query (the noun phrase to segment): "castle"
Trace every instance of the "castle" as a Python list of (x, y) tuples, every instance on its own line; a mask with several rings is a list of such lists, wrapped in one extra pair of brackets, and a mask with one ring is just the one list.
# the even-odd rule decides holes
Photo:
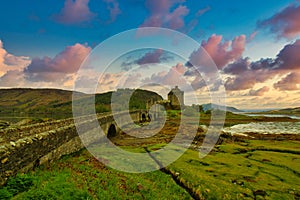
[(172, 89), (168, 94), (168, 100), (171, 108), (175, 110), (181, 110), (184, 105), (184, 92), (179, 89), (178, 86), (174, 86), (176, 87)]
[(179, 89), (178, 86), (175, 86), (175, 88), (172, 88), (170, 92), (168, 94), (168, 100), (153, 101), (153, 99), (150, 99), (147, 103), (147, 110), (149, 110), (153, 104), (158, 104), (162, 105), (167, 109), (179, 110), (184, 108), (184, 92)]

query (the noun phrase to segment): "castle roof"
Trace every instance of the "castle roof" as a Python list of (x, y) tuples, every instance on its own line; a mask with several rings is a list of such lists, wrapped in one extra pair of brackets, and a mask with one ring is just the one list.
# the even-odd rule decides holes
[(175, 94), (179, 94), (184, 92), (182, 91), (177, 87), (179, 86), (175, 86), (175, 88), (171, 89), (171, 90), (168, 94), (168, 95)]

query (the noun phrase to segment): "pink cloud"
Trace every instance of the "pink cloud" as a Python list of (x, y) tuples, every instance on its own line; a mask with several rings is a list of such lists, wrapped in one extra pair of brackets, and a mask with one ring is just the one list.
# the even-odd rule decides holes
[(35, 80), (39, 80), (50, 81), (61, 78), (66, 74), (75, 73), (79, 68), (81, 64), (88, 54), (90, 53), (91, 49), (90, 47), (76, 43), (75, 45), (66, 47), (65, 49), (53, 58), (48, 57), (40, 58), (34, 58), (29, 66), (25, 69), (25, 73), (31, 78)]
[(247, 40), (247, 42), (251, 42), (256, 36), (258, 32), (257, 31), (253, 31), (255, 32), (252, 32)]
[(279, 53), (277, 56), (277, 58), (276, 62), (278, 62), (280, 66), (279, 69), (284, 70), (289, 70), (296, 69), (300, 70), (300, 38), (298, 41), (297, 39), (294, 43), (286, 45)]
[(213, 34), (207, 41), (202, 41), (202, 42), (201, 46), (204, 48), (214, 61), (218, 68), (220, 69), (222, 68), (229, 63), (238, 59), (241, 58), (242, 55), (245, 49), (246, 37), (245, 35), (241, 35), (236, 37), (231, 41), (226, 41), (222, 43), (222, 36)]
[(5, 57), (7, 53), (5, 49), (3, 47), (3, 43), (0, 39), (0, 64), (4, 63)]
[(92, 20), (96, 15), (95, 13), (91, 12), (88, 6), (89, 0), (74, 0), (76, 1), (70, 0), (66, 0), (64, 4), (64, 6), (60, 12), (60, 13), (53, 16), (55, 20), (56, 21), (63, 24), (78, 24), (84, 22), (88, 22)]
[(23, 86), (24, 88), (24, 81), (25, 83), (24, 76), (24, 75), (22, 71), (18, 70), (8, 70), (4, 75), (0, 77), (0, 87), (18, 87)]
[(290, 5), (266, 20), (260, 21), (257, 23), (259, 28), (264, 28), (268, 29), (273, 33), (277, 34), (278, 37), (293, 38), (299, 35), (300, 33), (300, 25), (299, 20), (300, 22), (300, 6), (295, 4)]
[(299, 71), (300, 73), (300, 40), (298, 40), (293, 43), (284, 46), (275, 59), (268, 58), (264, 59), (254, 62), (250, 62), (248, 58), (239, 59), (235, 62), (228, 65), (222, 71), (227, 74), (234, 75), (229, 78), (225, 81), (225, 86), (227, 90), (243, 90), (252, 88), (256, 83), (262, 83), (276, 76), (281, 76), (288, 73), (288, 75), (273, 85), (275, 89), (276, 88), (280, 90), (294, 90), (300, 88), (296, 85), (300, 83)]
[(7, 52), (3, 45), (2, 41), (0, 39), (0, 77), (2, 76), (9, 71), (14, 70), (23, 70), (26, 66), (30, 64), (31, 61), (29, 57), (23, 56), (16, 56)]
[(250, 89), (252, 90), (249, 91), (249, 95), (252, 96), (262, 96), (271, 89), (267, 86), (265, 86), (257, 90)]
[(204, 8), (199, 10), (198, 11), (196, 14), (197, 17), (199, 17), (206, 13), (207, 12), (211, 9), (210, 6), (208, 6)]
[(276, 83), (274, 84), (274, 88), (278, 89), (279, 90), (300, 90), (300, 72), (294, 72), (290, 73), (286, 76)]
[(178, 63), (178, 64), (174, 66), (168, 71), (162, 71), (156, 74), (153, 74), (150, 79), (147, 79), (143, 81), (146, 83), (153, 83), (172, 86), (176, 85), (181, 86), (182, 86), (186, 84), (186, 81), (183, 76), (186, 70), (186, 68), (182, 63)]
[(268, 63), (267, 61), (263, 60), (255, 62), (249, 62), (248, 58), (244, 58), (246, 59), (241, 59), (225, 67), (223, 71), (228, 74), (233, 75), (225, 80), (225, 86), (226, 90), (233, 91), (250, 89), (254, 87), (256, 83), (262, 83), (272, 78), (277, 74), (279, 73), (279, 71), (273, 70), (268, 66), (266, 67), (262, 67), (260, 66), (264, 66), (264, 63)]
[(166, 16), (166, 21), (168, 21), (169, 27), (176, 30), (181, 28), (184, 27), (185, 24), (183, 18), (185, 16), (189, 13), (189, 9), (185, 6), (180, 5), (172, 12)]
[(109, 10), (110, 16), (110, 21), (109, 19), (108, 23), (114, 22), (116, 20), (117, 16), (121, 14), (121, 10), (120, 10), (118, 1), (116, 0), (103, 0), (107, 5), (107, 9)]
[[(178, 3), (184, 2), (180, 0), (146, 0), (146, 1), (145, 5), (148, 10), (150, 10), (150, 14), (149, 18), (146, 19), (141, 26), (142, 27), (163, 27), (175, 29), (179, 29), (185, 26), (183, 18), (189, 13), (189, 9), (186, 6), (178, 5)], [(171, 10), (175, 5), (175, 9), (171, 11)]]

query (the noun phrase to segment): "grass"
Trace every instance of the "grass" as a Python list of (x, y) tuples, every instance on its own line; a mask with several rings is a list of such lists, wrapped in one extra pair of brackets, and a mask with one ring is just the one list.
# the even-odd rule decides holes
[[(183, 156), (167, 168), (174, 173), (180, 174), (178, 178), (183, 180), (188, 184), (202, 197), (206, 199), (245, 199), (262, 198), (264, 195), (266, 199), (292, 199), (300, 197), (300, 156), (295, 154), (283, 153), (274, 151), (272, 152), (266, 152), (254, 149), (264, 144), (269, 147), (274, 145), (272, 141), (260, 141), (252, 140), (245, 143), (228, 143), (218, 146), (218, 150), (208, 155), (204, 159), (200, 160), (198, 156), (198, 152), (189, 149)], [(276, 148), (279, 149), (286, 149), (289, 142), (283, 142), (281, 148), (281, 142), (278, 142)], [(291, 145), (289, 149), (292, 150), (299, 149), (300, 142), (290, 142), (293, 144), (297, 143), (298, 147)], [(247, 151), (251, 149), (252, 151)]]
[[(133, 174), (121, 172), (107, 167), (100, 163), (85, 150), (72, 155), (66, 156), (51, 165), (44, 165), (32, 172), (22, 176), (30, 176), (33, 181), (33, 185), (25, 192), (21, 192), (11, 199), (191, 199), (188, 193), (174, 182), (170, 176), (158, 171), (140, 174)], [(0, 192), (4, 191), (4, 187)]]
[[(178, 181), (188, 187), (201, 199), (300, 199), (300, 153), (300, 141), (273, 141), (245, 140), (237, 142), (229, 142), (216, 146), (213, 152), (200, 160), (198, 151), (189, 149), (176, 161), (166, 168)], [(99, 162), (85, 149), (74, 154), (66, 156), (50, 165), (42, 165), (34, 171), (24, 175), (19, 175), (10, 181), (8, 185), (0, 190), (0, 198), (6, 195), (6, 199), (24, 199), (147, 199), (192, 199), (187, 191), (174, 182), (171, 176), (160, 171), (139, 174), (125, 173), (109, 168)], [(135, 152), (145, 152), (144, 148), (125, 146), (121, 148)], [(155, 144), (147, 147), (149, 151), (154, 151), (164, 146), (164, 144)], [(284, 153), (285, 150), (297, 153)], [(11, 186), (18, 189), (12, 191)]]
[[(43, 165), (28, 173), (10, 179), (7, 185), (0, 190), (0, 199), (133, 199), (191, 199), (191, 195), (186, 190), (200, 199), (300, 199), (300, 141), (285, 140), (281, 141), (271, 140), (249, 140), (240, 138), (236, 140), (227, 140), (221, 144), (217, 145), (212, 152), (203, 159), (199, 159), (199, 152), (191, 149), (187, 150), (182, 156), (173, 163), (165, 168), (165, 170), (139, 174), (121, 172), (106, 166), (98, 161), (86, 150), (69, 155), (49, 165)], [(183, 150), (176, 146), (171, 146), (169, 154), (161, 157), (154, 152), (166, 146), (178, 130), (180, 111), (168, 111), (169, 121), (166, 122), (166, 127), (153, 137), (142, 139), (134, 139), (120, 135), (114, 142), (124, 150), (136, 153), (145, 153), (149, 152), (163, 164), (175, 157)], [(272, 120), (262, 117), (252, 117), (230, 113), (226, 113), (226, 125), (257, 121)], [(206, 123), (210, 118), (209, 114), (201, 113), (200, 124)], [(107, 153), (106, 155), (115, 156), (121, 160), (125, 158), (121, 155), (115, 155)], [(133, 169), (138, 166), (132, 165)], [(93, 148), (100, 148), (98, 145)], [(103, 158), (104, 163), (106, 158)]]

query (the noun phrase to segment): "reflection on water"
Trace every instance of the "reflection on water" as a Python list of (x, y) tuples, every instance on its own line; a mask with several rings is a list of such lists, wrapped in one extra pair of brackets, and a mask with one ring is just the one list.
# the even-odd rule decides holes
[(252, 132), (256, 133), (265, 134), (300, 134), (300, 122), (256, 122), (258, 123), (241, 124), (235, 125), (231, 127), (227, 127), (223, 129), (224, 132), (232, 134), (244, 134)]

